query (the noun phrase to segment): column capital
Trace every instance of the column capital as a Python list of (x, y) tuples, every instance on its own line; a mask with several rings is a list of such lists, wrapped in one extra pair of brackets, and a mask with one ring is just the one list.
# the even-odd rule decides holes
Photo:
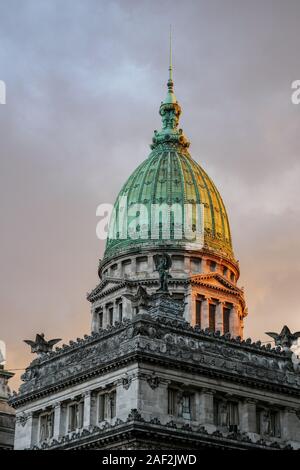
[(295, 413), (300, 416), (300, 410), (297, 409), (293, 407), (289, 406), (288, 406), (284, 408), (285, 411), (289, 413), (294, 413), (295, 415)]
[(256, 405), (258, 402), (258, 400), (254, 398), (245, 397), (243, 401), (246, 404), (251, 404)]
[(201, 392), (206, 394), (209, 395), (214, 395), (218, 392), (216, 390), (211, 388), (205, 387), (201, 387)]

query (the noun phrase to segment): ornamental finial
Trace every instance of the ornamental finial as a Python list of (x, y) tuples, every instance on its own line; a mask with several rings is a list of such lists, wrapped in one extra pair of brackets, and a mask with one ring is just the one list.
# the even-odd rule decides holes
[(189, 147), (189, 143), (183, 133), (182, 129), (178, 129), (179, 120), (181, 112), (181, 109), (174, 93), (172, 51), (172, 30), (170, 24), (169, 49), (169, 75), (167, 85), (168, 90), (165, 100), (161, 103), (159, 113), (162, 119), (162, 129), (159, 131), (154, 131), (154, 135), (152, 139), (151, 149), (153, 149), (159, 145), (171, 146), (175, 147), (179, 145), (181, 149), (185, 149)]
[(173, 88), (173, 80), (172, 73), (173, 75), (172, 57), (172, 26), (170, 23), (170, 30), (169, 47), (169, 77), (168, 85), (169, 87), (169, 83)]

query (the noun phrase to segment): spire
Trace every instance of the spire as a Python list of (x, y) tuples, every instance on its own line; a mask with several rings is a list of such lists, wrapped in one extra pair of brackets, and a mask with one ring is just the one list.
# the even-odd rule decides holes
[(173, 79), (172, 75), (173, 71), (172, 64), (172, 33), (171, 24), (170, 27), (170, 35), (169, 52), (169, 82), (167, 83), (172, 83), (173, 86), (172, 77)]
[(183, 134), (182, 129), (178, 129), (179, 119), (181, 112), (181, 108), (174, 93), (173, 72), (172, 49), (172, 37), (171, 24), (170, 26), (169, 51), (169, 75), (167, 85), (168, 91), (165, 99), (160, 106), (159, 113), (162, 119), (162, 128), (159, 132), (154, 130), (154, 136), (152, 140), (151, 148), (153, 149), (159, 145), (166, 145), (176, 146), (180, 145), (181, 149), (189, 147), (189, 143)]
[(173, 87), (174, 87), (173, 78), (173, 74), (172, 53), (172, 33), (171, 24), (170, 26), (169, 47), (169, 78), (167, 83), (168, 91), (165, 103), (177, 103), (176, 97), (175, 96)]

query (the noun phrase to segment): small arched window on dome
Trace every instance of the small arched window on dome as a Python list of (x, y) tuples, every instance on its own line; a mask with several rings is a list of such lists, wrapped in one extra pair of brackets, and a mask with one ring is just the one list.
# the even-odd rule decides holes
[(217, 267), (217, 263), (214, 261), (210, 261), (209, 266), (210, 266), (210, 270), (211, 272), (215, 272)]

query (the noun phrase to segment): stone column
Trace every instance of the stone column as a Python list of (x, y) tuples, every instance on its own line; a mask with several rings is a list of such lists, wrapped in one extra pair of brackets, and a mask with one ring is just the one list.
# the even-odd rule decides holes
[(214, 391), (210, 389), (202, 389), (199, 399), (198, 407), (197, 405), (196, 407), (198, 410), (198, 417), (196, 414), (196, 419), (198, 420), (201, 425), (205, 425), (212, 426), (214, 425), (214, 404), (213, 399), (214, 395)]
[(230, 315), (230, 330), (231, 336), (236, 337), (240, 335), (240, 324), (238, 307), (234, 305), (233, 304)]
[(192, 305), (193, 301), (192, 299), (193, 293), (191, 287), (190, 285), (184, 299), (185, 304), (184, 319), (188, 322), (192, 324), (193, 324), (193, 309)]
[(203, 297), (202, 303), (201, 322), (201, 328), (204, 330), (209, 327), (209, 298), (205, 297), (204, 299)]
[(109, 322), (109, 319), (108, 306), (106, 303), (103, 307), (103, 328), (106, 328)]
[(257, 432), (256, 417), (256, 401), (251, 399), (246, 399), (241, 405), (240, 409), (241, 409), (240, 423), (241, 431), (244, 432), (255, 433)]
[(92, 399), (91, 391), (86, 391), (84, 394), (84, 414), (83, 427), (87, 428), (91, 425), (91, 421)]
[(92, 318), (91, 331), (94, 332), (98, 332), (99, 330), (99, 316), (95, 309), (92, 313)]
[(193, 292), (191, 294), (190, 312), (190, 318), (189, 320), (192, 325), (195, 325), (196, 323), (196, 302), (197, 294)]
[(61, 403), (59, 402), (54, 405), (54, 422), (53, 437), (54, 439), (58, 439), (61, 435), (61, 420), (62, 416), (61, 409)]
[(31, 441), (31, 445), (38, 443), (38, 442), (39, 434), (38, 436), (39, 428), (39, 417), (35, 414), (31, 414), (32, 420), (32, 426)]
[(68, 406), (66, 402), (62, 402), (61, 404), (60, 402), (60, 421), (59, 432), (60, 436), (64, 436), (67, 433), (68, 429), (68, 424), (67, 420), (68, 416)]
[(222, 335), (224, 331), (223, 318), (223, 312), (224, 302), (220, 301), (219, 301), (216, 307), (216, 323), (215, 328), (216, 326), (216, 331), (220, 331), (220, 332)]
[(281, 418), (280, 422), (281, 426), (281, 437), (283, 440), (292, 441), (299, 441), (299, 438), (298, 438), (300, 430), (299, 418), (297, 418), (295, 410), (291, 408), (285, 408), (281, 413)]
[(130, 300), (125, 297), (122, 297), (123, 309), (123, 321), (125, 318), (130, 319), (133, 317), (133, 313), (132, 304)]
[(119, 301), (118, 301), (115, 299), (113, 303), (113, 326), (116, 321), (119, 321)]

